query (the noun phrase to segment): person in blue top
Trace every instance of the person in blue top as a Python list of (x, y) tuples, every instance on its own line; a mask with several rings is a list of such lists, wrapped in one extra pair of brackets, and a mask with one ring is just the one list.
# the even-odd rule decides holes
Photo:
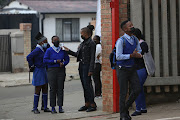
[(52, 38), (52, 42), (54, 45), (46, 50), (46, 52), (44, 56), (44, 63), (46, 63), (48, 67), (47, 74), (49, 82), (50, 88), (50, 105), (52, 108), (51, 112), (52, 114), (57, 113), (56, 108), (55, 110), (56, 102), (56, 97), (57, 95), (58, 99), (57, 103), (59, 107), (59, 113), (64, 113), (64, 110), (62, 108), (63, 104), (64, 92), (64, 83), (66, 74), (65, 70), (65, 66), (69, 63), (69, 57), (66, 51), (65, 51), (60, 47), (59, 46), (60, 41), (58, 36), (53, 36)]
[[(141, 113), (147, 113), (146, 105), (145, 96), (143, 88), (143, 86), (147, 78), (147, 73), (145, 65), (143, 58), (137, 58), (139, 59), (135, 59), (136, 69), (137, 69), (137, 73), (139, 77), (141, 87), (141, 91), (139, 95), (136, 99), (135, 101), (136, 105), (136, 111), (131, 115), (134, 116), (141, 115)], [(143, 54), (148, 52), (148, 46), (146, 42), (144, 42), (142, 33), (141, 32), (138, 28), (136, 28), (134, 33), (133, 33), (138, 39), (142, 50), (141, 54), (143, 55), (145, 55)]]
[(47, 99), (48, 85), (48, 81), (46, 71), (46, 66), (43, 62), (44, 53), (45, 53), (44, 49), (42, 49), (47, 47), (47, 38), (45, 37), (40, 33), (38, 33), (38, 35), (36, 37), (38, 41), (37, 41), (38, 43), (36, 47), (27, 57), (27, 62), (28, 60), (30, 70), (34, 69), (33, 74), (32, 84), (35, 86), (34, 103), (34, 110), (33, 110), (35, 114), (39, 114), (40, 113), (38, 109), (37, 110), (39, 99), (39, 97), (41, 89), (42, 89), (42, 96), (44, 104), (44, 112), (50, 112), (50, 111), (47, 107)]
[[(133, 34), (135, 28), (134, 28), (132, 23), (128, 20), (125, 21), (121, 23), (121, 28), (125, 33), (122, 37), (117, 40), (116, 45), (116, 60), (117, 58), (116, 66), (117, 64), (116, 68), (117, 76), (120, 88), (120, 102), (119, 100), (120, 106), (120, 120), (131, 120), (128, 109), (130, 109), (129, 108), (135, 100), (136, 98), (139, 94), (141, 89), (140, 88), (140, 84), (138, 76), (136, 70), (134, 66), (134, 58), (140, 58), (143, 56), (139, 53), (141, 53), (141, 49), (138, 40)], [(130, 83), (131, 91), (131, 92), (127, 101), (126, 102), (126, 98), (128, 90), (128, 82)]]

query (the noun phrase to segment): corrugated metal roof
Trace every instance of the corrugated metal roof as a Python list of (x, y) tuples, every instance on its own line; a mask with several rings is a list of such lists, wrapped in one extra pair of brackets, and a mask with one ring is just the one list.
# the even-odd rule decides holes
[(0, 14), (37, 14), (37, 11), (31, 10), (24, 10), (12, 9), (8, 9), (10, 10), (6, 10), (0, 11)]
[(41, 13), (96, 13), (97, 7), (97, 0), (37, 0), (39, 1), (33, 0), (16, 0), (23, 4), (27, 5), (28, 6), (34, 10), (35, 10)]

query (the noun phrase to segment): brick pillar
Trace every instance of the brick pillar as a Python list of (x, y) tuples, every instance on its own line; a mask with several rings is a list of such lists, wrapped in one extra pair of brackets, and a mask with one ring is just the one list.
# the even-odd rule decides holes
[(31, 51), (31, 32), (32, 24), (30, 23), (20, 23), (20, 30), (24, 32), (24, 67), (26, 71), (28, 67), (28, 61), (27, 63), (26, 57)]
[(101, 31), (102, 49), (102, 84), (103, 102), (103, 111), (112, 112), (113, 112), (113, 72), (110, 66), (109, 57), (110, 52), (111, 54), (112, 48), (112, 26), (111, 11), (110, 4), (111, 0), (101, 0)]
[[(109, 57), (109, 55), (112, 51), (112, 17), (110, 5), (111, 0), (101, 0), (101, 31), (102, 49), (102, 83), (103, 107), (103, 111), (112, 112), (113, 112), (113, 71), (110, 66)], [(119, 10), (120, 18), (119, 22), (121, 23), (122, 21), (127, 20), (128, 16), (128, 8), (127, 10), (128, 4), (128, 0), (119, 0), (120, 5), (119, 6)], [(123, 35), (123, 32), (120, 27), (120, 36)]]

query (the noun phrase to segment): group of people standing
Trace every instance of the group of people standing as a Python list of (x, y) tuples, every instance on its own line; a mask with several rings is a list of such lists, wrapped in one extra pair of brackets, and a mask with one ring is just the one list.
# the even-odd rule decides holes
[[(52, 39), (53, 46), (48, 48), (47, 38), (40, 33), (36, 37), (37, 41), (37, 45), (35, 49), (27, 56), (27, 60), (29, 64), (29, 69), (33, 72), (33, 76), (32, 83), (35, 87), (34, 99), (33, 110), (32, 110), (35, 114), (39, 114), (38, 105), (40, 93), (42, 89), (43, 108), (40, 108), (46, 112), (50, 112), (53, 114), (57, 113), (56, 108), (55, 110), (56, 104), (56, 96), (57, 98), (57, 104), (59, 107), (59, 113), (64, 113), (63, 107), (64, 91), (64, 84), (66, 75), (66, 71), (65, 67), (69, 62), (70, 58), (69, 58), (68, 54), (77, 57), (77, 62), (79, 62), (79, 69), (78, 67), (80, 78), (84, 92), (84, 96), (85, 104), (77, 111), (84, 111), (88, 112), (95, 111), (97, 107), (96, 102), (95, 104), (94, 97), (100, 97), (102, 92), (101, 91), (101, 86), (102, 88), (100, 76), (101, 66), (101, 55), (100, 36), (95, 36), (92, 41), (92, 32), (95, 26), (89, 25), (81, 29), (81, 37), (83, 41), (79, 46), (77, 52), (73, 52), (68, 48), (64, 46), (64, 48), (60, 47), (60, 40), (58, 36), (54, 36), (50, 39)], [(47, 106), (48, 94), (48, 82), (50, 87), (50, 101), (51, 111)], [(95, 83), (95, 96), (93, 91), (91, 76), (93, 76)], [(96, 47), (99, 49), (96, 52)]]
[[(52, 39), (53, 46), (47, 49), (48, 44), (46, 37), (39, 33), (36, 38), (38, 43), (35, 49), (27, 56), (27, 60), (29, 63), (29, 68), (34, 70), (32, 83), (35, 87), (34, 102), (34, 106), (33, 110), (35, 114), (39, 114), (38, 105), (39, 97), (41, 89), (44, 108), (44, 112), (58, 113), (55, 108), (56, 104), (56, 95), (57, 97), (57, 103), (59, 107), (59, 113), (64, 113), (63, 107), (64, 87), (64, 83), (66, 75), (65, 67), (69, 62), (69, 58), (68, 54), (77, 57), (77, 62), (79, 62), (79, 74), (83, 89), (84, 93), (84, 97), (85, 103), (78, 111), (84, 111), (89, 112), (94, 111), (98, 108), (94, 100), (95, 97), (101, 97), (102, 91), (102, 86), (100, 77), (101, 65), (102, 61), (101, 54), (101, 50), (100, 37), (96, 35), (92, 41), (92, 32), (94, 28), (92, 25), (90, 25), (81, 29), (81, 37), (83, 41), (79, 46), (77, 52), (75, 52), (66, 47), (65, 46), (63, 50), (61, 46), (59, 48), (60, 40), (58, 36), (53, 36)], [(120, 87), (120, 120), (131, 120), (128, 109), (132, 104), (135, 100), (136, 106), (136, 111), (131, 115), (134, 116), (141, 115), (141, 113), (147, 113), (144, 91), (143, 90), (143, 85), (145, 82), (147, 77), (147, 73), (142, 55), (148, 52), (148, 45), (142, 40), (143, 38), (141, 32), (138, 28), (134, 28), (132, 23), (128, 20), (121, 23), (121, 28), (125, 34), (117, 40), (116, 45), (116, 68), (117, 76)], [(52, 108), (50, 111), (47, 107), (48, 82), (50, 87), (50, 105)], [(128, 84), (130, 84), (131, 91), (128, 99), (126, 102), (126, 98), (128, 90)], [(93, 76), (95, 84), (95, 96), (92, 84), (91, 76)]]

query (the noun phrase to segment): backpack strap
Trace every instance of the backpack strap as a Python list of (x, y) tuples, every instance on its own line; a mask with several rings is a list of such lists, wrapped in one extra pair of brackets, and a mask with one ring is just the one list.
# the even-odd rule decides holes
[(122, 36), (121, 39), (122, 37), (123, 43), (123, 49), (125, 47), (126, 43), (125, 41), (127, 40)]

